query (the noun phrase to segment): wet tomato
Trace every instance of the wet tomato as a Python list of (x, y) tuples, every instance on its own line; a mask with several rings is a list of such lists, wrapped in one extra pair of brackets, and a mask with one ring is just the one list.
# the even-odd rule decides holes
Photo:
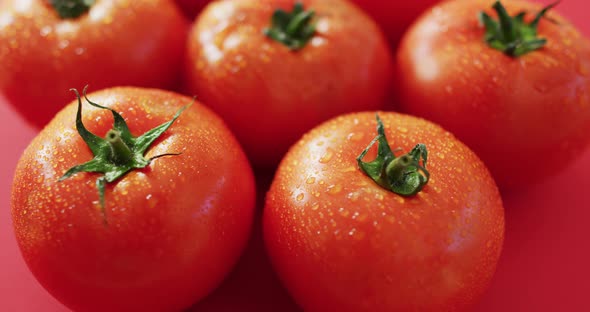
[(505, 1), (493, 3), (485, 0), (456, 0), (444, 2), (423, 16), (408, 32), (401, 45), (397, 59), (400, 72), (398, 77), (399, 109), (404, 112), (424, 117), (440, 124), (473, 149), (488, 166), (499, 186), (505, 189), (519, 189), (548, 177), (565, 168), (590, 142), (590, 44), (570, 22), (553, 12), (552, 6), (542, 9), (539, 5), (524, 1)]
[(38, 127), (44, 126), (62, 108), (71, 100), (70, 88), (89, 84), (95, 89), (123, 85), (166, 88), (172, 88), (177, 85), (185, 46), (188, 24), (174, 4), (167, 0), (132, 1), (128, 0), (96, 1), (73, 0), (35, 1), (5, 0), (0, 5), (0, 65), (0, 92), (27, 121)]
[(80, 102), (68, 105), (48, 124), (26, 149), (17, 166), (11, 195), (12, 216), (16, 238), (25, 261), (39, 282), (56, 298), (71, 309), (78, 311), (179, 311), (205, 296), (219, 284), (236, 262), (248, 240), (254, 211), (255, 189), (253, 174), (246, 157), (236, 140), (220, 118), (198, 102), (187, 108), (192, 99), (178, 94), (152, 89), (128, 88), (113, 88), (89, 94), (87, 106), (82, 115)]
[(390, 54), (385, 40), (375, 23), (365, 14), (347, 1), (337, 0), (308, 0), (299, 2), (294, 0), (227, 0), (212, 2), (199, 16), (190, 35), (187, 55), (186, 90), (222, 116), (239, 139), (254, 165), (269, 168), (275, 167), (288, 148), (308, 129), (329, 118), (342, 113), (383, 107), (388, 97), (392, 74)]
[(493, 275), (502, 247), (504, 231), (504, 216), (502, 202), (497, 188), (487, 169), (475, 154), (448, 132), (430, 122), (415, 117), (393, 113), (380, 113), (381, 120), (375, 133), (375, 113), (344, 114), (313, 129), (293, 146), (281, 163), (267, 196), (264, 214), (264, 236), (271, 260), (280, 277), (297, 302), (307, 311), (461, 311), (472, 305), (487, 287)]

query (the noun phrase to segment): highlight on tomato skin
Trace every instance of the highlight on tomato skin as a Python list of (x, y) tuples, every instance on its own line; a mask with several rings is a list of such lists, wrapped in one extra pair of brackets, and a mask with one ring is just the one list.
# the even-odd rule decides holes
[[(17, 165), (11, 193), (11, 212), (16, 239), (24, 259), (34, 276), (48, 292), (70, 309), (77, 311), (179, 311), (202, 299), (218, 286), (234, 266), (245, 247), (250, 236), (255, 206), (255, 182), (251, 167), (237, 140), (218, 116), (194, 99), (168, 91), (129, 87), (118, 87), (91, 93), (84, 97), (84, 104), (74, 101), (64, 108), (39, 134), (26, 149)], [(119, 131), (117, 144), (128, 144), (136, 161), (143, 157), (141, 164), (111, 181), (108, 176), (129, 164), (125, 158), (115, 157), (121, 147), (109, 149), (114, 130)], [(67, 171), (97, 159), (106, 163), (107, 173), (100, 170), (79, 170), (61, 181)], [(106, 176), (103, 196), (97, 190), (98, 182)], [(98, 168), (84, 165), (85, 169)]]
[[(502, 201), (496, 185), (485, 165), (475, 154), (451, 134), (437, 125), (423, 119), (391, 112), (378, 112), (383, 124), (383, 133), (396, 160), (409, 153), (413, 160), (405, 159), (407, 174), (418, 174), (426, 178), (418, 193), (400, 195), (381, 185), (359, 167), (358, 159), (370, 163), (384, 155), (385, 163), (374, 163), (379, 168), (388, 168), (393, 162), (383, 146), (370, 143), (380, 139), (381, 134), (373, 111), (343, 115), (332, 119), (312, 129), (293, 145), (281, 162), (266, 198), (263, 222), (265, 243), (274, 267), (287, 289), (305, 311), (465, 311), (474, 305), (487, 288), (495, 271), (503, 243), (505, 222)], [(418, 172), (418, 165), (429, 172)], [(417, 176), (404, 182), (413, 183)]]
[(486, 164), (503, 191), (518, 191), (550, 178), (571, 164), (590, 143), (590, 41), (570, 22), (557, 12), (565, 2), (544, 6), (527, 1), (452, 0), (444, 2), (418, 19), (402, 40), (397, 56), (398, 78), (396, 88), (396, 108), (405, 113), (422, 117), (440, 124), (473, 149)]
[(210, 3), (195, 22), (189, 36), (183, 86), (186, 94), (195, 94), (222, 117), (237, 136), (255, 168), (274, 169), (290, 145), (309, 129), (321, 122), (342, 113), (382, 108), (391, 97), (392, 57), (385, 38), (373, 20), (350, 2), (341, 0), (223, 0)]
[(133, 1), (129, 0), (39, 0), (33, 1), (5, 0), (0, 3), (2, 18), (0, 25), (0, 40), (3, 44), (0, 50), (0, 63), (2, 67), (0, 74), (0, 92), (22, 117), (30, 124), (40, 129), (48, 123), (58, 111), (71, 101), (71, 95), (68, 89), (89, 84), (96, 90), (108, 87), (123, 85), (171, 89), (177, 86), (182, 67), (182, 57), (184, 53), (189, 24), (172, 1), (166, 0)]

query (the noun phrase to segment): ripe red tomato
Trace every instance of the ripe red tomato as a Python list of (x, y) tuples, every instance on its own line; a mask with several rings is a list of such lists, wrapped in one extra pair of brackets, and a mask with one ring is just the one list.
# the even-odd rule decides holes
[(407, 29), (414, 21), (417, 17), (429, 8), (441, 0), (414, 0), (410, 1), (380, 0), (351, 0), (373, 17), (385, 34), (392, 48), (396, 49), (402, 36)]
[[(494, 272), (503, 242), (504, 218), (502, 203), (496, 186), (484, 164), (468, 148), (439, 126), (415, 117), (393, 113), (380, 113), (391, 148), (400, 148), (395, 159), (381, 143), (377, 162), (363, 163), (368, 169), (379, 176), (378, 184), (361, 171), (356, 159), (376, 135), (374, 113), (355, 113), (332, 119), (309, 132), (291, 149), (282, 161), (267, 196), (264, 218), (264, 235), (272, 263), (291, 294), (305, 311), (458, 311), (472, 305), (487, 287)], [(376, 157), (374, 147), (363, 158), (365, 162)], [(385, 185), (405, 196), (392, 192), (379, 185)]]
[[(301, 7), (293, 0), (226, 0), (211, 3), (202, 13), (193, 28), (189, 38), (186, 80), (187, 90), (216, 111), (226, 120), (255, 165), (268, 168), (276, 165), (287, 150), (304, 132), (322, 121), (341, 113), (382, 107), (386, 101), (392, 73), (390, 55), (385, 41), (374, 22), (358, 9), (346, 1), (338, 0), (306, 0)], [(269, 37), (282, 38), (283, 43)], [(271, 29), (271, 16), (275, 24)]]
[(196, 17), (201, 10), (211, 1), (209, 0), (176, 0), (177, 5), (178, 5), (186, 16), (192, 19)]
[[(400, 110), (429, 119), (442, 125), (473, 149), (487, 165), (501, 188), (517, 188), (535, 182), (564, 168), (590, 141), (590, 44), (569, 22), (551, 10), (538, 22), (537, 37), (532, 27), (526, 27), (530, 38), (516, 38), (512, 56), (489, 46), (510, 47), (493, 36), (478, 19), (478, 13), (484, 11), (494, 20), (498, 19), (489, 0), (458, 0), (443, 3), (422, 17), (408, 33), (401, 45), (397, 60), (400, 71), (398, 78)], [(539, 5), (521, 1), (501, 1), (511, 17), (520, 12), (527, 12), (522, 22), (512, 20), (509, 25), (517, 24), (520, 34), (541, 9)], [(499, 23), (491, 22), (495, 28)]]
[[(166, 0), (131, 1), (127, 0), (96, 0), (86, 12), (83, 0), (32, 1), (8, 0), (2, 3), (0, 9), (0, 40), (3, 44), (0, 50), (0, 91), (13, 106), (33, 125), (42, 127), (66, 104), (71, 100), (71, 95), (67, 90), (73, 87), (88, 84), (97, 89), (111, 86), (124, 85), (171, 88), (177, 85), (185, 46), (188, 24), (174, 4)], [(50, 6), (51, 1), (58, 7), (75, 4), (74, 8), (57, 10)], [(61, 18), (58, 12), (70, 17), (81, 13), (80, 17)]]
[[(122, 113), (131, 133), (138, 137), (130, 145), (122, 127), (112, 132), (112, 114), (106, 109), (85, 106), (81, 120), (96, 137), (90, 136), (88, 140), (102, 142), (99, 148), (90, 149), (75, 129), (76, 103), (72, 103), (59, 113), (33, 141), (25, 151), (17, 166), (11, 197), (13, 223), (17, 241), (28, 266), (41, 284), (57, 299), (75, 311), (180, 311), (206, 295), (216, 287), (235, 264), (249, 237), (254, 208), (255, 190), (253, 175), (244, 153), (220, 118), (199, 103), (193, 103), (158, 139), (148, 130), (170, 121), (180, 107), (191, 102), (190, 98), (173, 93), (153, 89), (113, 88), (88, 95), (90, 100)], [(130, 147), (133, 161), (144, 162), (145, 168), (134, 169), (106, 186), (102, 200), (97, 190), (102, 174), (80, 172), (58, 182), (68, 169), (85, 162), (105, 158), (108, 164), (106, 177), (128, 167), (129, 161), (120, 143)], [(170, 153), (181, 154), (151, 159), (156, 156)], [(105, 145), (113, 137), (122, 139), (111, 144)], [(140, 146), (148, 145), (144, 158)], [(100, 155), (93, 158), (94, 150)], [(111, 147), (118, 153), (111, 154)]]

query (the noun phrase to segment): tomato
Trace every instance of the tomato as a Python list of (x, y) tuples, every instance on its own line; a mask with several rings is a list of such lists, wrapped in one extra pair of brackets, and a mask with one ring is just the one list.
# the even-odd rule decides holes
[[(25, 261), (38, 281), (57, 299), (74, 311), (179, 311), (205, 296), (219, 284), (236, 262), (247, 242), (254, 212), (255, 190), (253, 174), (246, 157), (236, 140), (220, 118), (198, 102), (181, 112), (179, 108), (191, 102), (191, 98), (160, 90), (125, 87), (108, 89), (87, 95), (90, 101), (119, 112), (126, 122), (131, 134), (138, 137), (130, 145), (121, 122), (113, 129), (113, 114), (109, 110), (86, 105), (81, 120), (91, 135), (83, 128), (77, 128), (88, 137), (84, 139), (76, 131), (76, 101), (65, 107), (40, 133), (27, 148), (18, 163), (12, 189), (11, 204), (15, 235)], [(84, 162), (88, 171), (108, 172), (104, 174), (78, 172)], [(90, 147), (85, 141), (99, 141), (99, 147)], [(118, 174), (124, 172), (111, 183), (108, 178)], [(149, 131), (159, 125), (159, 132)]]
[[(397, 59), (400, 71), (398, 76), (399, 96), (399, 109), (404, 112), (420, 116), (438, 123), (453, 133), (475, 151), (488, 166), (500, 187), (506, 189), (517, 189), (548, 177), (562, 169), (575, 158), (590, 140), (590, 44), (569, 22), (551, 10), (545, 14), (547, 18), (539, 18), (537, 30), (529, 26), (542, 8), (538, 5), (520, 1), (501, 1), (511, 17), (520, 12), (526, 12), (522, 23), (508, 18), (508, 25), (520, 24), (517, 28), (522, 32), (525, 28), (531, 36), (526, 43), (515, 46), (514, 55), (492, 48), (507, 46), (492, 36), (478, 19), (478, 13), (485, 11), (494, 26), (498, 26), (497, 14), (489, 1), (480, 0), (476, 1), (458, 0), (442, 3), (420, 19), (408, 33), (401, 45)], [(485, 36), (490, 43), (486, 44)]]
[(211, 1), (209, 0), (176, 0), (177, 5), (181, 8), (184, 14), (188, 17), (192, 19), (196, 17), (201, 10)]
[[(187, 92), (196, 96), (224, 118), (238, 138), (254, 165), (266, 168), (275, 167), (289, 147), (307, 130), (326, 119), (345, 112), (379, 108), (385, 105), (391, 85), (391, 58), (385, 40), (372, 20), (348, 2), (339, 0), (309, 0), (298, 4), (293, 0), (227, 0), (212, 2), (201, 14), (190, 33), (185, 82)], [(290, 30), (285, 30), (290, 22)]]
[(264, 173), (257, 173), (257, 204), (252, 235), (244, 253), (231, 274), (215, 292), (186, 311), (187, 312), (275, 312), (302, 312), (281, 284), (272, 267), (264, 247), (261, 220), (264, 203), (264, 197), (272, 179), (272, 175)]
[(402, 36), (407, 29), (414, 21), (417, 17), (429, 8), (441, 0), (414, 0), (410, 1), (374, 0), (353, 0), (353, 2), (372, 16), (379, 25), (387, 37), (392, 48), (396, 49)]
[[(26, 120), (37, 127), (43, 127), (66, 104), (71, 100), (71, 95), (67, 90), (73, 87), (89, 84), (96, 89), (121, 85), (130, 85), (150, 87), (171, 88), (177, 85), (189, 25), (174, 4), (166, 0), (133, 1), (123, 0), (96, 0), (89, 8), (83, 5), (88, 1), (76, 0), (36, 1), (6, 0), (2, 2), (0, 9), (0, 40), (3, 44), (0, 50), (0, 91)], [(54, 9), (50, 2), (55, 3), (59, 10)], [(73, 4), (73, 9), (62, 8)], [(61, 18), (59, 12), (67, 17)]]
[[(296, 301), (307, 311), (459, 311), (471, 306), (487, 287), (494, 272), (503, 242), (504, 218), (502, 202), (497, 188), (487, 169), (475, 154), (448, 132), (428, 121), (407, 115), (385, 112), (379, 113), (383, 127), (375, 133), (375, 113), (366, 112), (344, 115), (333, 119), (313, 129), (292, 147), (281, 163), (267, 196), (264, 217), (264, 236), (271, 260), (280, 277)], [(374, 147), (375, 139), (378, 143), (378, 158)]]

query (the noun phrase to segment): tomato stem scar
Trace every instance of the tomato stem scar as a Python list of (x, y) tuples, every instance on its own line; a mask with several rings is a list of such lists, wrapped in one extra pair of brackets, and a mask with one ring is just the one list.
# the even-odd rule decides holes
[[(397, 158), (391, 149), (385, 135), (383, 123), (377, 114), (377, 130), (378, 134), (362, 152), (357, 158), (357, 162), (360, 169), (375, 182), (382, 187), (397, 194), (404, 196), (412, 196), (418, 193), (428, 183), (430, 175), (426, 168), (428, 153), (426, 146), (423, 144), (418, 144), (408, 153), (398, 157)], [(378, 142), (378, 150), (376, 159), (370, 162), (364, 162), (363, 159), (372, 146)]]

